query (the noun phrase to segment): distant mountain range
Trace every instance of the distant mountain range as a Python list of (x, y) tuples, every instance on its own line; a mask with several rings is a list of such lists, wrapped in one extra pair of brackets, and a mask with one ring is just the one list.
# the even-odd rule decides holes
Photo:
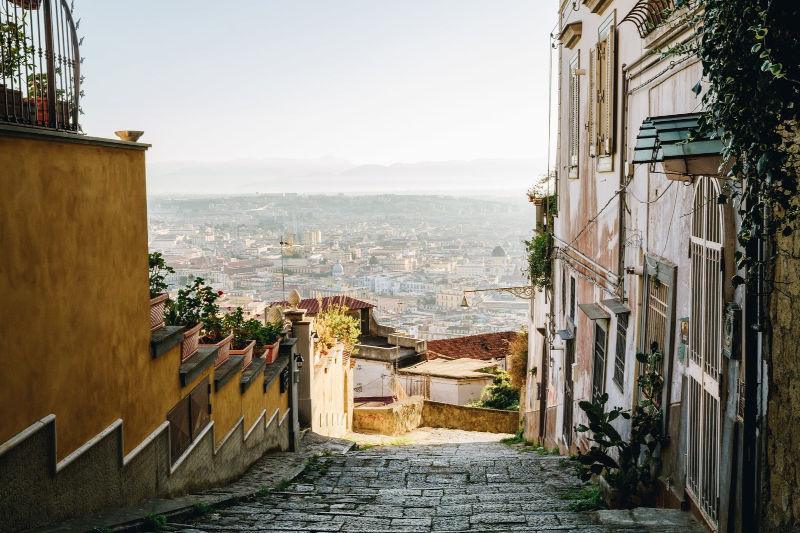
[(148, 194), (234, 194), (294, 192), (307, 193), (337, 192), (440, 191), (458, 192), (463, 191), (517, 189), (530, 187), (544, 171), (543, 162), (532, 159), (479, 159), (467, 161), (438, 161), (384, 165), (356, 165), (346, 160), (332, 157), (312, 159), (265, 158), (215, 162), (155, 163), (148, 165)]

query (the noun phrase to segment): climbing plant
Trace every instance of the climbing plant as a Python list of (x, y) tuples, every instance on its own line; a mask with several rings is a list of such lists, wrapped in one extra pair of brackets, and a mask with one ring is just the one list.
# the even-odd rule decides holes
[[(797, 22), (800, 18), (800, 3), (793, 0), (675, 0), (675, 12), (665, 12), (665, 20), (671, 16), (682, 16), (681, 23), (690, 25), (697, 35), (697, 40), (661, 52), (667, 54), (696, 54), (702, 62), (704, 83), (699, 81), (692, 90), (699, 95), (704, 84), (708, 87), (703, 99), (705, 112), (700, 121), (700, 133), (720, 136), (723, 146), (723, 166), (735, 180), (729, 192), (719, 195), (718, 203), (733, 201), (742, 220), (737, 240), (745, 249), (753, 238), (773, 240), (776, 235), (790, 236), (797, 228), (800, 212), (796, 197), (798, 190), (797, 156), (798, 152), (798, 116), (800, 101), (800, 34), (797, 30)], [(757, 266), (756, 259), (738, 250), (734, 256), (740, 268)], [(745, 283), (743, 278), (736, 276), (732, 280), (735, 285)]]

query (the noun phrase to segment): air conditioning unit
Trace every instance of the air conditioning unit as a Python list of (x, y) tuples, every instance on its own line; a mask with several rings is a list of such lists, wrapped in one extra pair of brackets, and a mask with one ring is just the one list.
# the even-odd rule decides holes
[(722, 349), (723, 355), (729, 359), (737, 360), (741, 360), (741, 347), (740, 343), (741, 333), (741, 308), (736, 302), (730, 302), (726, 304), (723, 328)]

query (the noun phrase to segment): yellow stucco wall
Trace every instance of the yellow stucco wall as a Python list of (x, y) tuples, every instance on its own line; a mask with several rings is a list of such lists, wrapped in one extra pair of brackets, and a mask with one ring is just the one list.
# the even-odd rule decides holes
[(144, 387), (154, 391), (176, 377), (164, 371), (173, 361), (168, 355), (153, 363), (149, 355), (149, 309), (144, 151), (132, 149), (0, 136), (0, 240), (2, 247), (0, 270), (2, 362), (6, 370), (0, 379), (0, 404), (4, 406), (0, 424), (0, 442), (5, 441), (38, 419), (52, 413), (56, 414), (58, 457), (64, 457), (125, 413), (125, 448), (130, 450), (157, 426), (153, 408), (162, 401), (159, 394), (141, 394)]
[(265, 408), (265, 394), (263, 391), (263, 375), (256, 378), (256, 382), (251, 384), (247, 391), (242, 395), (242, 413), (244, 417), (244, 424), (245, 432), (249, 430), (255, 422), (258, 417)]
[(211, 402), (212, 404), (212, 413), (211, 417), (215, 424), (215, 444), (218, 444), (228, 433), (242, 415), (242, 397), (240, 385), (241, 379), (241, 369), (237, 374), (221, 387), (219, 391), (212, 392)]

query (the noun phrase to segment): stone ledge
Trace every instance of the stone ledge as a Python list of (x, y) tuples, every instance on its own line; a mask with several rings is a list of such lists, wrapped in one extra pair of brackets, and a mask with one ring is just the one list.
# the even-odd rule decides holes
[(137, 150), (145, 151), (152, 145), (146, 143), (132, 142), (106, 138), (92, 137), (81, 134), (41, 127), (3, 123), (0, 126), (0, 135), (69, 143), (99, 146)]
[(264, 391), (265, 393), (280, 375), (281, 371), (289, 364), (291, 355), (287, 354), (283, 354), (278, 357), (276, 361), (271, 364), (267, 365), (264, 371)]
[(266, 365), (266, 359), (259, 357), (253, 359), (248, 367), (243, 371), (241, 381), (241, 392), (245, 393), (248, 389), (255, 381), (258, 376), (263, 372)]
[(214, 345), (209, 347), (200, 347), (197, 353), (191, 357), (185, 362), (180, 365), (179, 373), (181, 384), (184, 387), (190, 383), (204, 371), (212, 365), (216, 359), (219, 348)]
[(291, 353), (292, 347), (296, 344), (297, 340), (296, 338), (289, 338), (282, 341), (279, 347), (279, 354), (284, 354)]
[(244, 356), (231, 355), (228, 360), (215, 370), (214, 377), (215, 391), (218, 391), (238, 373), (242, 369), (244, 362)]
[(185, 329), (183, 326), (166, 326), (158, 330), (151, 332), (151, 336), (150, 343), (152, 358), (156, 359), (174, 347), (182, 342)]

